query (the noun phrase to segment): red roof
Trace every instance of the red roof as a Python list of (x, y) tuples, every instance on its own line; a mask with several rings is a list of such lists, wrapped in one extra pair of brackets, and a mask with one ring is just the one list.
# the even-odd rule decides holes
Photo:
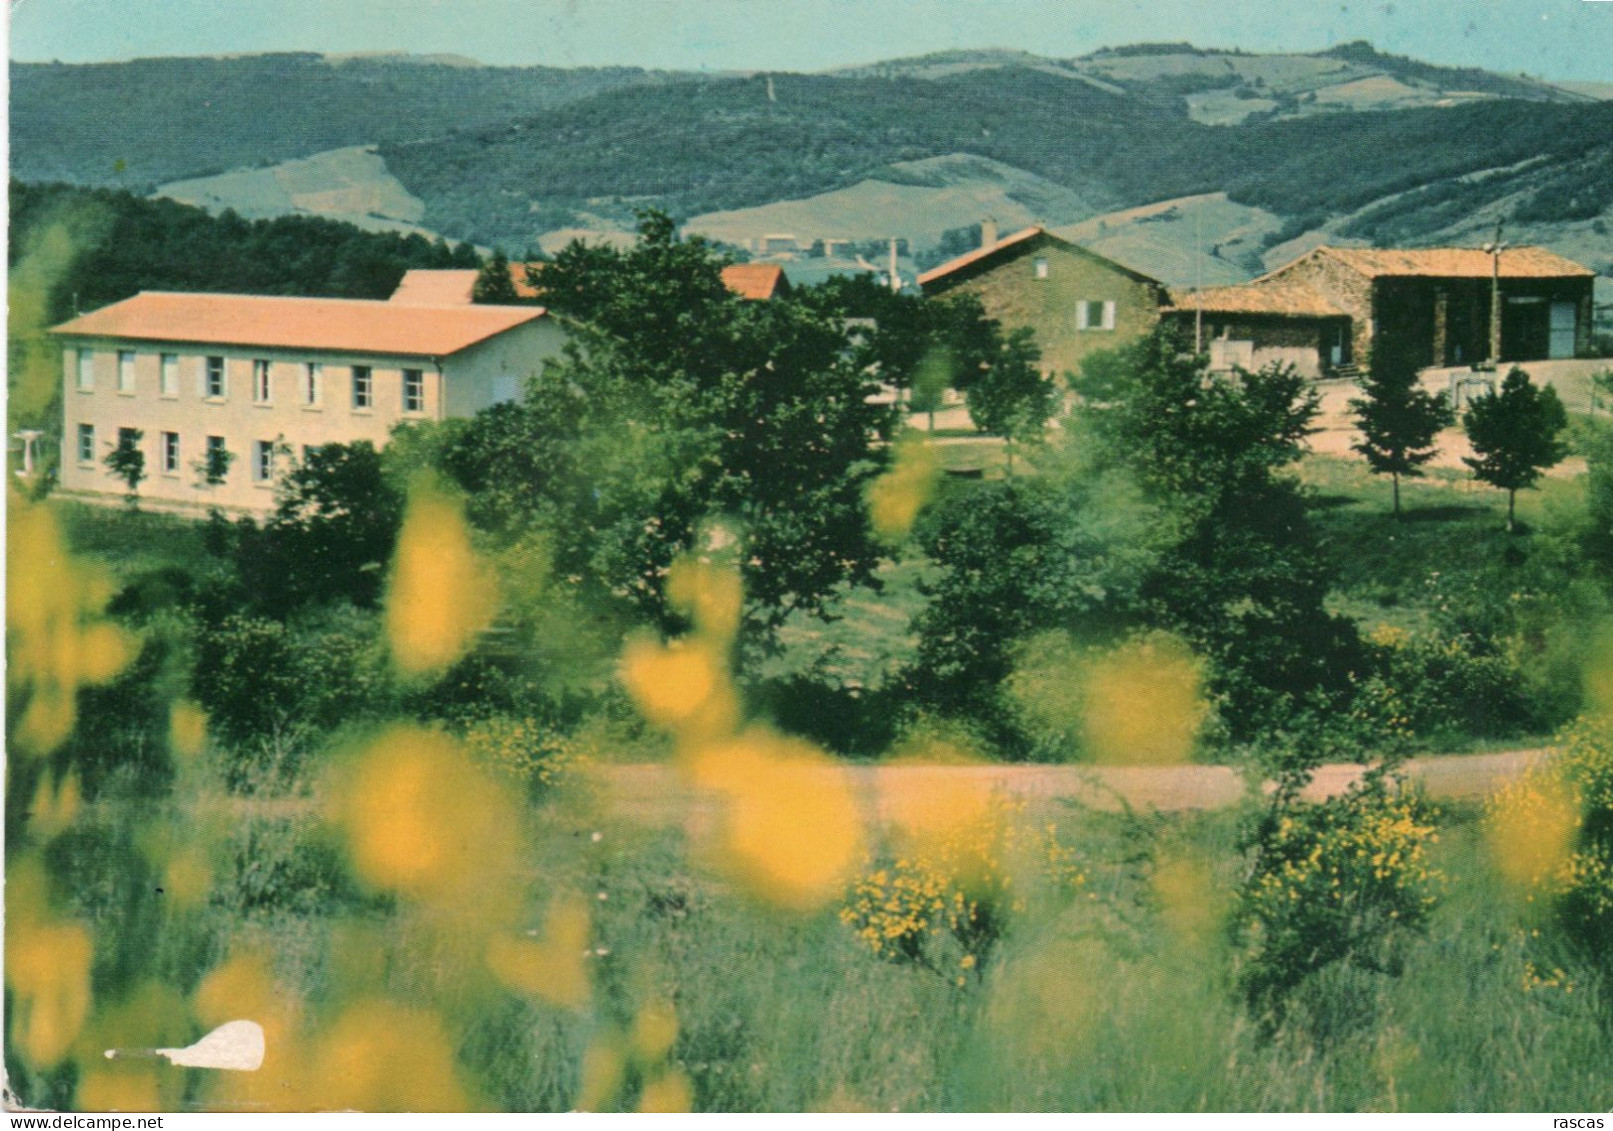
[(390, 302), (421, 306), (457, 305), (470, 303), (479, 273), (476, 269), (447, 270), (439, 269), (412, 269), (407, 271), (389, 300)]
[(56, 334), (122, 339), (436, 357), (449, 355), (546, 315), (544, 307), (477, 305), (418, 306), (384, 301), (197, 293), (143, 292), (133, 297), (76, 318), (53, 329)]
[(1039, 235), (1047, 235), (1046, 230), (1039, 226), (1032, 226), (999, 240), (995, 244), (980, 247), (953, 259), (919, 275), (918, 284), (922, 287), (931, 282), (942, 278), (1006, 249), (1014, 247)]
[(789, 284), (782, 268), (778, 264), (756, 263), (726, 265), (722, 270), (722, 281), (729, 290), (745, 300), (768, 300), (789, 291)]
[(918, 275), (918, 284), (923, 288), (1006, 252), (1016, 254), (1029, 250), (1033, 244), (1053, 244), (1080, 253), (1142, 282), (1162, 286), (1157, 280), (1089, 249), (1062, 239), (1040, 226), (1032, 226), (1004, 238), (989, 246), (983, 246)]
[[(1494, 265), (1492, 254), (1480, 248), (1460, 248), (1388, 249), (1332, 247), (1323, 245), (1312, 253), (1327, 255), (1367, 277), (1491, 278)], [(1538, 246), (1505, 247), (1500, 256), (1500, 277), (1513, 279), (1532, 278), (1589, 277), (1595, 274), (1593, 270)]]
[(1172, 292), (1173, 310), (1189, 314), (1198, 311), (1217, 314), (1275, 315), (1301, 317), (1346, 317), (1347, 313), (1311, 287), (1279, 281), (1265, 284), (1207, 288), (1195, 293), (1189, 290)]

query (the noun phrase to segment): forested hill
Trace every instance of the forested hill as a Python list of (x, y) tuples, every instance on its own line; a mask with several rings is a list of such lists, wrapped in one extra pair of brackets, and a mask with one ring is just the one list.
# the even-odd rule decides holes
[(46, 324), (64, 320), (78, 310), (91, 310), (143, 290), (199, 291), (382, 299), (390, 296), (405, 271), (411, 268), (475, 268), (480, 262), (473, 248), (430, 241), (418, 235), (366, 232), (340, 222), (298, 216), (248, 222), (230, 214), (220, 217), (172, 201), (143, 199), (125, 191), (58, 185), (30, 185), (11, 182), (9, 199), (11, 267), (35, 247), (37, 238), (54, 225), (81, 248), (45, 298)]
[(226, 57), (159, 58), (100, 64), (13, 63), (10, 68), (11, 174), (21, 179), (151, 189), (162, 182), (286, 160), (346, 146), (421, 139), (500, 123), (616, 87), (691, 78), (629, 68), (486, 67), (407, 57), (341, 58), (301, 53)]
[(1036, 174), (1111, 208), (1214, 190), (1283, 215), (1307, 217), (1342, 212), (1430, 183), (1532, 162), (1525, 183), (1505, 182), (1512, 194), (1564, 188), (1579, 212), (1593, 214), (1613, 203), (1613, 179), (1599, 175), (1613, 155), (1613, 104), (1499, 100), (1452, 107), (1366, 112), (1206, 126), (1168, 108), (1025, 67), (1005, 67), (924, 80), (781, 75), (611, 92), (497, 129), (380, 149), (390, 171), (426, 204), (425, 224), (437, 230), (520, 246), (516, 236), (532, 227), (534, 210), (569, 205), (602, 210), (650, 201), (680, 216), (832, 191), (882, 173), (888, 164), (956, 153), (976, 154)]
[[(822, 74), (693, 75), (614, 69), (496, 68), (424, 57), (338, 59), (314, 54), (153, 60), (94, 65), (19, 64), (12, 67), (12, 171), (19, 179), (128, 187), (257, 217), (298, 213), (433, 233), (517, 251), (582, 230), (630, 232), (636, 209), (653, 205), (738, 243), (785, 230), (805, 239), (905, 236), (918, 247), (991, 214), (1065, 225), (1198, 194), (1225, 193), (1241, 212), (1225, 231), (1195, 221), (1148, 228), (1148, 240), (1177, 247), (1189, 240), (1244, 276), (1318, 238), (1403, 243), (1465, 242), (1504, 219), (1513, 238), (1546, 244), (1601, 268), (1613, 261), (1613, 106), (1536, 79), (1441, 67), (1351, 44), (1312, 54), (1264, 55), (1154, 43), (1061, 60), (1008, 51), (950, 52)], [(779, 222), (766, 206), (801, 201)]]

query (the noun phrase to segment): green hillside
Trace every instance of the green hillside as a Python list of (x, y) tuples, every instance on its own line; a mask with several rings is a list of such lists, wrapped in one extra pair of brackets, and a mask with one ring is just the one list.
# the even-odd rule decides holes
[(386, 140), (416, 140), (502, 122), (619, 86), (659, 82), (668, 76), (633, 68), (564, 69), (540, 67), (496, 68), (392, 56), (337, 59), (309, 53), (230, 57), (164, 58), (100, 64), (11, 63), (10, 71), (11, 172), (20, 179), (138, 188)]

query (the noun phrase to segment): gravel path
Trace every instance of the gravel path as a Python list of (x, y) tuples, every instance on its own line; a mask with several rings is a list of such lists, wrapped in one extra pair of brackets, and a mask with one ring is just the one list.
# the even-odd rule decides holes
[[(962, 788), (997, 789), (1032, 802), (1070, 800), (1112, 812), (1123, 807), (1172, 811), (1212, 809), (1234, 804), (1246, 794), (1243, 779), (1230, 767), (1203, 765), (1150, 766), (1002, 765), (963, 766), (881, 766), (853, 765), (842, 767), (860, 794), (886, 811), (892, 798), (942, 794)], [(1408, 761), (1406, 771), (1436, 798), (1477, 800), (1514, 778), (1545, 755), (1545, 750), (1521, 750), (1484, 754), (1435, 756)], [(657, 824), (676, 822), (692, 813), (688, 790), (671, 766), (634, 764), (598, 767), (594, 772), (603, 794), (619, 814)], [(1318, 800), (1342, 791), (1365, 771), (1363, 765), (1331, 764), (1319, 768), (1304, 796)], [(707, 803), (697, 802), (693, 809), (704, 809)]]

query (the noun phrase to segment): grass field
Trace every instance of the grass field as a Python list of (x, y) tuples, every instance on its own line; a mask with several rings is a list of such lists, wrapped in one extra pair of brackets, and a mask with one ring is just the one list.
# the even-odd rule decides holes
[[(1275, 1110), (1605, 1110), (1613, 1100), (1613, 1046), (1599, 980), (1585, 968), (1546, 965), (1516, 902), (1495, 878), (1472, 810), (1446, 810), (1435, 861), (1445, 874), (1444, 899), (1424, 934), (1409, 939), (1398, 975), (1335, 967), (1306, 983), (1276, 1029), (1262, 1028), (1240, 1009), (1231, 990), (1239, 959), (1223, 930), (1227, 894), (1238, 876), (1239, 812), (1203, 816), (1117, 815), (1067, 808), (1045, 815), (1080, 861), (1086, 880), (1073, 896), (1038, 900), (1008, 921), (1001, 942), (973, 973), (959, 977), (875, 958), (837, 917), (838, 902), (791, 912), (754, 899), (712, 870), (694, 833), (642, 830), (577, 795), (532, 811), (520, 852), (525, 922), (539, 935), (556, 900), (580, 896), (587, 907), (585, 994), (565, 1005), (487, 983), (453, 935), (478, 930), (474, 914), (457, 926), (407, 902), (377, 897), (355, 883), (319, 818), (266, 804), (240, 809), (228, 830), (214, 826), (215, 883), (207, 901), (182, 908), (153, 893), (151, 855), (128, 851), (154, 819), (194, 831), (209, 799), (199, 795), (155, 814), (109, 799), (84, 812), (56, 851), (73, 908), (96, 932), (96, 1002), (169, 1003), (96, 1033), (107, 1040), (163, 1042), (193, 1027), (188, 1006), (228, 962), (262, 961), (293, 1024), (279, 1032), (313, 1044), (355, 1002), (385, 1000), (407, 1008), (399, 1024), (435, 1018), (454, 1083), (467, 1104), (510, 1110), (627, 1109), (650, 1101), (650, 1085), (675, 1075), (694, 1110)], [(218, 1088), (217, 1075), (159, 1068), (152, 1084), (172, 1106), (234, 1106), (244, 1097)], [(384, 1042), (363, 1046), (383, 1097), (417, 1095), (401, 1077), (437, 1074)], [(28, 1103), (74, 1106), (75, 1074), (12, 1076)], [(1185, 908), (1160, 881), (1183, 858), (1204, 863), (1203, 882)], [(272, 1084), (285, 1059), (265, 1065)]]

